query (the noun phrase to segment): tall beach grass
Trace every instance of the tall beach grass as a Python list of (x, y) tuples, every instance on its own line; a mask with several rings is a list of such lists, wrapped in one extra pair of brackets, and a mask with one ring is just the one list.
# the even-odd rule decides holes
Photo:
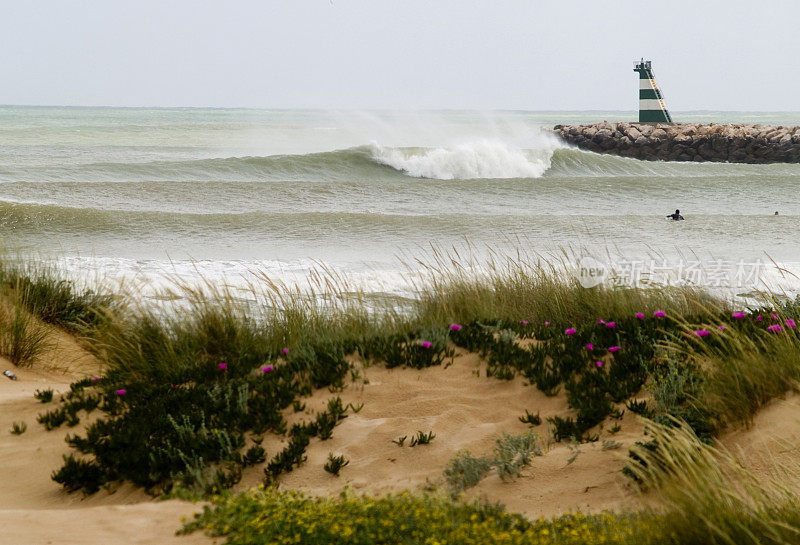
[[(211, 282), (191, 285), (176, 280), (155, 301), (147, 301), (136, 291), (121, 294), (83, 289), (62, 280), (54, 269), (0, 266), (5, 285), (32, 314), (84, 336), (85, 345), (106, 368), (104, 376), (77, 382), (65, 403), (39, 418), (48, 428), (77, 423), (83, 411), (103, 411), (84, 436), (69, 439), (80, 457), (68, 459), (55, 477), (68, 488), (93, 491), (110, 480), (128, 479), (158, 494), (182, 485), (216, 492), (236, 481), (247, 459), (242, 454), (247, 434), (274, 433), (292, 439), (284, 452), (268, 453), (267, 483), (302, 461), (309, 440), (330, 434), (333, 428), (324, 422), (289, 431), (280, 412), (317, 388), (340, 389), (353, 369), (348, 356), (360, 356), (365, 364), (405, 365), (418, 368), (439, 364), (455, 344), (482, 353), (494, 378), (509, 378), (519, 374), (550, 395), (563, 390), (576, 416), (554, 422), (556, 438), (591, 440), (594, 428), (644, 386), (651, 391), (650, 410), (662, 424), (684, 418), (707, 442), (729, 424), (747, 423), (759, 406), (794, 387), (798, 376), (797, 329), (786, 327), (779, 332), (767, 331), (754, 315), (769, 311), (770, 319), (782, 323), (797, 311), (792, 305), (771, 309), (752, 309), (746, 320), (733, 319), (734, 304), (693, 288), (651, 287), (644, 289), (582, 286), (564, 265), (520, 256), (496, 256), (479, 264), (453, 253), (435, 252), (416, 281), (415, 299), (372, 298), (331, 269), (315, 270), (304, 287), (287, 286), (254, 271), (246, 291)], [(520, 337), (536, 337), (540, 346), (524, 350), (513, 343)], [(597, 357), (606, 357), (610, 365), (595, 366)], [(611, 345), (621, 345), (621, 351), (610, 353)], [(587, 353), (585, 343), (598, 345)], [(710, 335), (695, 335), (703, 327)]]

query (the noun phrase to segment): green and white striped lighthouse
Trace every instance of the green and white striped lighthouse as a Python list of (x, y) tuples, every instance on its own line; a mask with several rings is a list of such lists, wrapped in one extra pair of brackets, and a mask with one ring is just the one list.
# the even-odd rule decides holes
[(667, 109), (661, 93), (656, 82), (650, 60), (646, 61), (643, 59), (634, 63), (634, 71), (639, 73), (639, 122), (645, 123), (664, 122), (671, 123), (672, 119)]

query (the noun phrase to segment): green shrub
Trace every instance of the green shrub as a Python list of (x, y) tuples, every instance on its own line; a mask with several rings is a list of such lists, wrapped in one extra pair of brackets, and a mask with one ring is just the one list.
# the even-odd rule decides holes
[(245, 465), (255, 465), (264, 462), (266, 459), (266, 451), (261, 445), (257, 444), (250, 447), (245, 453), (243, 461)]
[(538, 435), (531, 430), (523, 434), (515, 436), (504, 433), (500, 438), (496, 439), (493, 464), (496, 468), (498, 474), (503, 481), (514, 480), (520, 476), (523, 468), (529, 465), (533, 456), (541, 456), (542, 452), (537, 443)]
[(108, 481), (106, 474), (99, 465), (91, 461), (77, 459), (71, 455), (64, 456), (64, 465), (52, 475), (53, 480), (63, 485), (70, 492), (81, 489), (90, 494), (99, 490), (101, 486)]
[(335, 456), (331, 453), (329, 453), (328, 460), (324, 466), (324, 470), (329, 473), (335, 476), (338, 476), (341, 469), (349, 464), (349, 460), (342, 455)]
[(533, 456), (541, 456), (542, 452), (538, 444), (538, 434), (532, 431), (515, 436), (505, 433), (496, 439), (493, 457), (489, 458), (485, 457), (476, 458), (467, 451), (461, 451), (448, 462), (444, 472), (446, 481), (451, 494), (456, 496), (465, 489), (477, 485), (494, 467), (502, 481), (511, 481), (519, 477), (523, 468), (529, 465)]
[(34, 393), (34, 397), (42, 403), (48, 403), (52, 401), (54, 393), (52, 389), (40, 390), (37, 389)]
[(11, 430), (11, 434), (16, 435), (20, 435), (24, 433), (27, 429), (27, 424), (24, 422), (13, 422), (12, 425)]
[(483, 457), (478, 458), (474, 456), (468, 451), (459, 451), (448, 463), (444, 471), (445, 479), (449, 490), (455, 495), (465, 490), (478, 484), (490, 471), (494, 464), (494, 460)]
[(426, 445), (432, 442), (436, 435), (431, 431), (427, 433), (421, 432), (423, 431), (418, 431), (416, 435), (412, 437), (410, 444), (411, 448), (418, 445)]
[(531, 426), (537, 426), (541, 424), (541, 418), (538, 412), (534, 415), (526, 410), (524, 416), (519, 418), (520, 422), (525, 423)]

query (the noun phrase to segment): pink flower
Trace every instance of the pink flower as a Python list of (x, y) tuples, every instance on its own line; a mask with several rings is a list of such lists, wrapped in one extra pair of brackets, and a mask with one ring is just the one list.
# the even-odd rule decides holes
[(718, 327), (720, 331), (724, 331), (725, 330), (725, 326), (723, 325), (719, 325), (719, 327)]
[(92, 382), (96, 382), (100, 381), (100, 378), (98, 377), (92, 377), (91, 380)]
[(740, 312), (734, 312), (732, 315), (733, 318), (737, 319), (741, 319), (745, 318), (747, 314), (744, 312), (738, 311)]
[(653, 316), (657, 318), (663, 318), (667, 315), (666, 314), (664, 311), (658, 310), (654, 312)]
[(602, 319), (598, 319), (598, 324), (604, 324), (606, 323), (605, 320)]
[(785, 320), (785, 325), (790, 328), (795, 328), (797, 327), (796, 323), (794, 319), (793, 319), (790, 318)]
[(218, 363), (218, 368), (223, 371), (227, 369), (227, 364), (225, 363), (220, 363), (219, 365)]
[(610, 321), (605, 324), (607, 328), (615, 328), (616, 324), (614, 321)]
[(711, 333), (707, 330), (703, 329), (699, 330), (695, 330), (694, 333), (696, 336), (701, 337), (705, 337), (709, 335)]
[(550, 324), (550, 322), (549, 321), (545, 321), (545, 326), (549, 326)]
[(763, 320), (763, 316), (759, 315), (758, 315), (756, 319), (759, 321), (762, 321)]
[(121, 396), (122, 396), (126, 395), (127, 391), (124, 389), (119, 389), (115, 391), (116, 395)]
[(576, 329), (573, 327), (569, 328), (568, 328), (564, 331), (565, 335), (571, 336), (572, 335), (576, 334)]
[(432, 343), (428, 341), (423, 341), (422, 340), (421, 345), (423, 348), (430, 348), (432, 347)]
[(616, 345), (608, 348), (608, 351), (613, 353), (618, 352), (621, 348), (621, 346)]
[(520, 324), (524, 326), (526, 326), (530, 323), (526, 320), (522, 320), (521, 322), (520, 320)]
[(266, 366), (261, 369), (262, 373), (266, 373), (270, 372), (274, 370), (274, 367), (270, 365), (271, 366)]
[(288, 355), (289, 351), (289, 348), (286, 347), (282, 349), (282, 354), (284, 355)]
[(767, 330), (773, 332), (779, 332), (783, 329), (781, 325), (777, 324), (774, 324), (767, 327)]
[(641, 320), (645, 319), (645, 315), (643, 313), (639, 312), (638, 312), (636, 313), (635, 314), (636, 318), (640, 319)]
[(459, 324), (455, 323), (451, 324), (450, 323), (449, 329), (452, 331), (458, 331), (463, 327)]
[(591, 343), (587, 343), (586, 346), (587, 351), (592, 351), (594, 349), (594, 345)]
[(772, 313), (771, 316), (773, 319), (778, 320), (779, 318), (778, 314), (776, 313)]
[(597, 362), (596, 360), (596, 364), (598, 368), (599, 368), (603, 366), (603, 362), (598, 360)]

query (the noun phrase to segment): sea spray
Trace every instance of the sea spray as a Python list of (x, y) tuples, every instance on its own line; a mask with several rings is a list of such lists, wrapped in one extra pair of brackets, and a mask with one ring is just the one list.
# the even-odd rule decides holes
[(449, 147), (441, 147), (424, 149), (414, 148), (410, 149), (385, 147), (372, 143), (371, 150), (375, 160), (411, 176), (444, 180), (457, 179), (541, 178), (549, 167), (553, 149), (529, 150), (519, 149), (501, 141), (484, 139)]

